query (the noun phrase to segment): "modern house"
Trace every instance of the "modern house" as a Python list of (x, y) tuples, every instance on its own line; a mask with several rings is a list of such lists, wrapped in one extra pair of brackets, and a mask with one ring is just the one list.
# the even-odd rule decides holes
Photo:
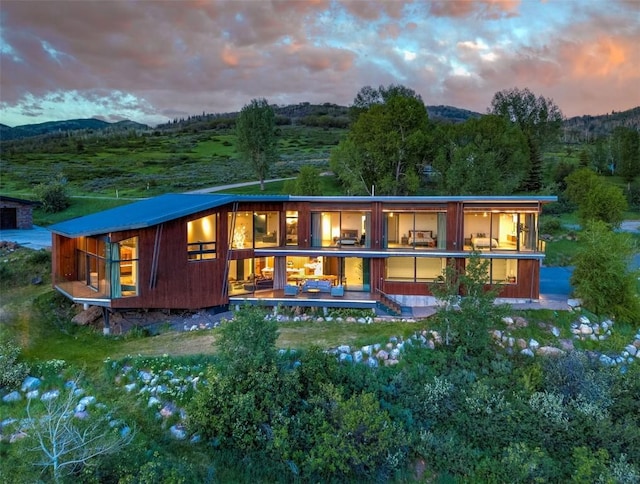
[(189, 309), (219, 307), (246, 302), (270, 305), (353, 307), (371, 307), (381, 303), (391, 308), (434, 305), (435, 301), (428, 287), (439, 280), (448, 262), (463, 270), (472, 253), (489, 260), (490, 283), (500, 286), (500, 297), (515, 300), (536, 300), (539, 296), (539, 270), (545, 252), (538, 237), (538, 222), (543, 204), (557, 200), (548, 196), (440, 196), (436, 197), (344, 196), (254, 196), (198, 194), (167, 194), (50, 226), (52, 234), (53, 282), (56, 289), (77, 303), (100, 306), (110, 311), (138, 308)]

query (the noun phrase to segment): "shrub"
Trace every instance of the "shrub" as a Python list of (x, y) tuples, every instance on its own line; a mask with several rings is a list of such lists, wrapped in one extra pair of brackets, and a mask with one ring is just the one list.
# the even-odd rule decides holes
[(24, 363), (18, 361), (21, 350), (6, 334), (0, 332), (0, 388), (14, 388), (18, 386), (29, 373), (29, 367)]
[(541, 220), (540, 227), (540, 234), (554, 234), (560, 231), (562, 227), (561, 223), (559, 219), (554, 217), (549, 218), (545, 218)]
[(44, 212), (49, 213), (55, 213), (65, 210), (70, 204), (70, 202), (66, 187), (66, 178), (59, 176), (53, 180), (46, 184), (42, 183), (36, 186), (35, 190), (39, 201)]

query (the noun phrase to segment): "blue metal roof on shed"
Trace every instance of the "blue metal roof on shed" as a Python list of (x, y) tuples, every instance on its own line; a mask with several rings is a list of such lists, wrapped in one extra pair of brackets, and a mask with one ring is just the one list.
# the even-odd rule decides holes
[(94, 235), (149, 227), (195, 213), (238, 201), (283, 201), (288, 200), (288, 196), (257, 196), (194, 194), (166, 194), (154, 198), (146, 199), (104, 211), (55, 224), (48, 227), (49, 231), (71, 238)]

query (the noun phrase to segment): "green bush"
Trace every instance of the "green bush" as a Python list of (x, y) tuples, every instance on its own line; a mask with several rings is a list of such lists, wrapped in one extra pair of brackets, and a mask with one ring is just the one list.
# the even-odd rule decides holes
[(35, 190), (43, 211), (47, 213), (54, 213), (61, 212), (70, 206), (70, 200), (67, 192), (66, 183), (66, 179), (58, 175), (58, 177), (46, 184), (42, 183), (36, 186)]
[(543, 218), (541, 221), (539, 230), (541, 234), (556, 234), (561, 230), (562, 226), (560, 219), (553, 217), (548, 218)]
[(3, 332), (0, 332), (0, 388), (15, 388), (20, 385), (23, 380), (29, 373), (29, 367), (24, 363), (18, 361), (22, 349)]

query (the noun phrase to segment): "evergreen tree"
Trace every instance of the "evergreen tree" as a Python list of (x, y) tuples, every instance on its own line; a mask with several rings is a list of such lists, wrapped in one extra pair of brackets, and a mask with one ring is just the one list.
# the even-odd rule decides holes
[(539, 191), (542, 187), (542, 150), (545, 145), (556, 140), (559, 136), (562, 125), (563, 117), (562, 113), (555, 103), (550, 98), (538, 97), (528, 89), (513, 88), (498, 92), (494, 95), (491, 105), (491, 113), (504, 117), (509, 121), (518, 125), (526, 137), (529, 148), (529, 171), (523, 187), (526, 191)]

